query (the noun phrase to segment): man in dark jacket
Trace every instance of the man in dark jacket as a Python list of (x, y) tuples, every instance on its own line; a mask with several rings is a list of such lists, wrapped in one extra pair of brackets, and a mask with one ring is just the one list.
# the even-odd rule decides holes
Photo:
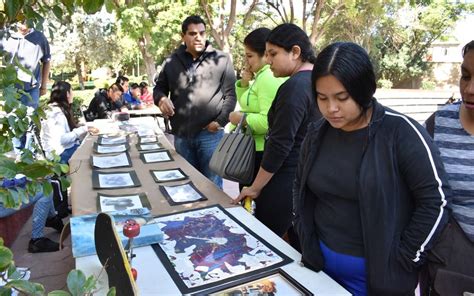
[(93, 121), (96, 119), (104, 119), (110, 117), (110, 112), (115, 110), (120, 111), (120, 110), (115, 103), (116, 102), (121, 99), (121, 96), (123, 92), (123, 88), (118, 84), (114, 83), (107, 89), (100, 89), (95, 93), (94, 97), (91, 101), (88, 108), (84, 113), (86, 121)]
[(223, 135), (223, 128), (228, 121), (229, 113), (233, 111), (236, 103), (235, 86), (235, 75), (232, 63), (229, 55), (213, 48), (206, 39), (205, 24), (200, 16), (190, 16), (183, 21), (182, 28), (182, 38), (184, 43), (169, 57), (165, 61), (161, 71), (156, 80), (153, 94), (154, 100), (164, 115), (170, 118), (172, 129), (175, 139), (175, 145), (176, 151), (201, 172), (222, 189), (222, 179), (209, 170), (209, 162), (212, 155)]

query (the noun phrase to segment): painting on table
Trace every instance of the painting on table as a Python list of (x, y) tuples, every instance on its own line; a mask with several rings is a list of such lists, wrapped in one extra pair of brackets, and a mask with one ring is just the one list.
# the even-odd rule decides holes
[(160, 190), (171, 205), (176, 205), (194, 202), (200, 201), (207, 200), (207, 199), (195, 186), (192, 182), (189, 182), (184, 184), (179, 185), (167, 186), (159, 186)]
[(102, 156), (95, 156), (94, 154), (90, 159), (92, 167), (106, 169), (110, 168), (127, 167), (131, 167), (132, 165), (130, 157), (128, 153), (124, 152), (116, 155)]
[(130, 194), (116, 195), (112, 195), (101, 193), (97, 193), (97, 211), (100, 212), (121, 211), (138, 208), (147, 208), (151, 210), (151, 206), (149, 201), (145, 193)]
[(280, 269), (275, 270), (272, 270), (247, 278), (211, 289), (195, 293), (194, 295), (228, 296), (229, 295), (258, 295), (265, 296), (269, 295), (282, 296), (297, 296), (314, 295), (284, 271)]
[(265, 241), (249, 229), (219, 205), (213, 206), (160, 216), (155, 218), (164, 235), (163, 241), (158, 244), (152, 245), (155, 251), (177, 286), (183, 294), (191, 293), (218, 286), (271, 270), (292, 262), (290, 258)]
[(173, 168), (175, 169), (157, 170), (149, 170), (152, 175), (153, 179), (157, 182), (166, 182), (184, 180), (188, 178), (188, 177), (182, 170), (178, 168)]
[(173, 159), (170, 154), (168, 150), (165, 150), (161, 151), (146, 153), (141, 153), (140, 156), (143, 162), (147, 163), (166, 162), (173, 161)]
[(137, 176), (135, 171), (108, 172), (93, 170), (92, 173), (92, 183), (94, 189), (113, 189), (124, 188), (135, 187), (142, 186)]

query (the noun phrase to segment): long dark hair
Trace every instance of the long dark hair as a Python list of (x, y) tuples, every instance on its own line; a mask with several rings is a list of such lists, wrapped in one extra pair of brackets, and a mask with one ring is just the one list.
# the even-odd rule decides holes
[(314, 52), (309, 38), (305, 32), (301, 28), (294, 24), (288, 23), (284, 23), (274, 28), (270, 33), (266, 41), (277, 46), (284, 48), (286, 52), (290, 52), (293, 46), (299, 46), (301, 50), (301, 59), (304, 63), (307, 61), (314, 64), (315, 60)]
[(71, 131), (77, 127), (72, 114), (72, 108), (68, 101), (68, 94), (71, 90), (71, 86), (68, 82), (62, 81), (58, 81), (53, 84), (49, 102), (48, 104), (52, 103), (56, 103), (63, 113), (67, 119), (68, 125)]
[(325, 76), (332, 75), (338, 79), (357, 104), (365, 111), (371, 107), (373, 96), (376, 90), (376, 81), (373, 66), (367, 53), (364, 49), (355, 43), (347, 42), (337, 42), (331, 44), (322, 50), (317, 57), (312, 72), (312, 86), (315, 97), (317, 93), (316, 85), (316, 81), (320, 78)]
[(271, 31), (270, 29), (266, 28), (258, 28), (247, 35), (244, 40), (244, 45), (248, 47), (255, 52), (258, 53), (259, 57), (263, 57), (265, 53), (265, 42)]

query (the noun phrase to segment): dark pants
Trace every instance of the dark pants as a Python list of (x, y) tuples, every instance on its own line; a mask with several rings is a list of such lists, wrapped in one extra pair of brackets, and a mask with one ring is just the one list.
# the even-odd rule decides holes
[(276, 234), (281, 237), (288, 231), (291, 225), (292, 217), (292, 190), (295, 173), (295, 169), (284, 168), (275, 173), (270, 181), (263, 189), (259, 197), (255, 199), (256, 206), (255, 213), (256, 218), (269, 228)]
[(427, 262), (421, 271), (420, 280), (420, 285), (421, 295), (463, 295), (463, 292), (469, 292), (474, 293), (474, 243), (468, 239), (463, 231), (455, 220), (452, 217), (441, 234), (435, 246), (428, 252)]

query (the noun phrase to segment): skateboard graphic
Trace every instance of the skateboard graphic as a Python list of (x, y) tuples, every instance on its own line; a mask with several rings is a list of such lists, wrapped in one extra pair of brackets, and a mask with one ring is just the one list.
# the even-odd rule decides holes
[(96, 220), (94, 235), (95, 244), (97, 255), (102, 265), (105, 269), (108, 277), (109, 287), (115, 287), (117, 296), (124, 295), (138, 295), (138, 290), (135, 281), (137, 274), (135, 270), (131, 268), (131, 261), (134, 255), (131, 247), (133, 238), (139, 234), (140, 230), (140, 226), (133, 220), (126, 220), (124, 227), (124, 233), (129, 239), (127, 246), (130, 256), (128, 256), (123, 247), (119, 236), (115, 228), (115, 224), (112, 217), (105, 213), (99, 213)]

